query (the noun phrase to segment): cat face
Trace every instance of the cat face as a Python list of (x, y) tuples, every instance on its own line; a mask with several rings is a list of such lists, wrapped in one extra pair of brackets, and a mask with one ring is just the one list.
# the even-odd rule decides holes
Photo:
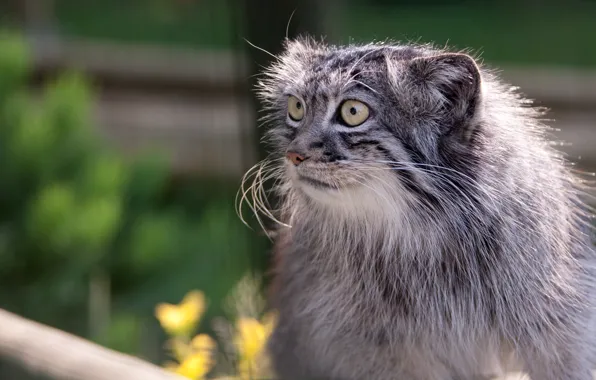
[(311, 198), (324, 201), (341, 200), (348, 194), (386, 196), (418, 197), (433, 198), (432, 182), (425, 179), (434, 166), (449, 166), (474, 163), (473, 157), (480, 131), (478, 119), (481, 87), (480, 72), (472, 58), (466, 55), (440, 52), (421, 47), (377, 45), (350, 47), (329, 47), (303, 41), (296, 41), (289, 44), (277, 63), (266, 74), (260, 85), (260, 94), (269, 112), (267, 119), (272, 127), (267, 136), (277, 158), (283, 160), (285, 173), (291, 185)]

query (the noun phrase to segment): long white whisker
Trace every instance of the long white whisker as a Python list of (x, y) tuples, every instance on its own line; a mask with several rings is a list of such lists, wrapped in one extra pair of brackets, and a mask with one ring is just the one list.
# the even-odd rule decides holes
[[(352, 83), (357, 76), (362, 74), (369, 73), (376, 73), (380, 71), (376, 70), (363, 70), (351, 76), (346, 82), (342, 87), (342, 89), (346, 87), (351, 83)], [(362, 84), (361, 81), (360, 84)]]
[(291, 21), (296, 11), (296, 9), (294, 9), (289, 18), (286, 28), (286, 32), (285, 37), (286, 35), (286, 41), (289, 37), (289, 29)]
[[(475, 208), (476, 206), (472, 200), (460, 189), (455, 185), (452, 181), (445, 177), (442, 178), (450, 184), (451, 184), (453, 188), (457, 190), (460, 194), (470, 205), (470, 206)], [(392, 169), (399, 170), (412, 171), (416, 171), (412, 168), (410, 168), (403, 166), (405, 167), (381, 168), (377, 168), (380, 170), (386, 169), (390, 170)], [(441, 174), (437, 173), (429, 172), (438, 176)]]
[[(279, 160), (270, 160), (266, 159), (256, 164), (247, 171), (243, 177), (239, 191), (236, 196), (236, 202), (238, 206), (237, 213), (243, 223), (250, 228), (250, 226), (243, 217), (242, 209), (242, 205), (248, 198), (249, 193), (253, 195), (253, 203), (249, 202), (246, 202), (253, 212), (260, 225), (264, 228), (263, 224), (258, 213), (264, 209), (266, 210), (266, 207), (259, 207), (261, 206), (255, 198), (255, 187), (262, 186), (262, 172), (265, 170), (270, 170), (270, 166), (275, 164)], [(253, 176), (253, 181), (250, 187), (245, 188), (246, 181)], [(237, 201), (240, 193), (241, 193), (240, 202)]]
[(260, 178), (258, 184), (253, 191), (253, 197), (256, 203), (259, 207), (261, 211), (265, 213), (271, 220), (277, 223), (286, 227), (290, 227), (290, 226), (278, 220), (272, 213), (270, 209), (271, 208), (266, 197), (266, 194), (263, 186), (264, 182), (279, 175), (279, 173), (274, 171), (270, 173), (263, 177), (261, 174), (261, 170), (260, 169), (257, 178)]
[(267, 54), (276, 59), (279, 58), (275, 56), (275, 55), (264, 49), (255, 45), (249, 41), (245, 38), (243, 38), (248, 44), (257, 49)]
[[(357, 65), (369, 55), (377, 51), (374, 50), (372, 50), (366, 53), (355, 62), (350, 68), (350, 69), (346, 71), (348, 74), (352, 72)], [(346, 84), (343, 84), (345, 85), (341, 87), (344, 88)]]
[(374, 90), (373, 88), (366, 84), (358, 80), (353, 79), (351, 82), (357, 83), (367, 88), (371, 91), (378, 94), (378, 91)]
[[(283, 167), (279, 164), (285, 159), (281, 158), (276, 159), (266, 159), (251, 168), (244, 176), (240, 192), (241, 194), (238, 206), (240, 211), (243, 203), (246, 203), (252, 211), (260, 226), (266, 233), (267, 231), (261, 218), (261, 214), (276, 223), (285, 227), (292, 227), (281, 221), (274, 215), (274, 211), (271, 207), (263, 184), (270, 179), (274, 179), (274, 187), (283, 177)], [(252, 177), (253, 179), (251, 184), (248, 188), (244, 184)], [(242, 216), (241, 219), (246, 226), (247, 224)], [(249, 197), (253, 202), (248, 202)]]
[[(353, 178), (354, 181), (362, 186), (363, 186), (369, 189), (386, 201), (388, 206), (392, 207), (393, 209), (393, 205), (394, 203), (392, 202), (386, 197), (377, 190), (370, 186)], [(364, 179), (366, 178), (362, 178), (360, 179)]]
[[(251, 228), (245, 220), (243, 216), (242, 209), (242, 205), (245, 199), (246, 193), (244, 186), (247, 180), (253, 175), (253, 171), (263, 163), (259, 162), (249, 169), (244, 175), (241, 181), (241, 184), (235, 198), (235, 203), (237, 206), (236, 210), (237, 214), (241, 220), (247, 227)], [(242, 193), (242, 196), (238, 202), (238, 198)]]
[[(494, 201), (494, 196), (491, 192), (487, 190), (476, 180), (472, 178), (461, 172), (454, 169), (442, 166), (429, 164), (408, 162), (387, 161), (381, 160), (376, 161), (377, 162), (385, 164), (396, 165), (410, 165), (418, 168), (421, 166), (434, 168), (439, 169), (446, 170), (458, 175), (458, 177), (454, 177), (451, 174), (451, 178), (452, 178), (464, 181), (468, 183), (489, 197), (493, 203), (494, 208), (495, 206), (495, 211), (499, 211)], [(426, 170), (427, 172), (434, 173), (434, 172)], [(448, 173), (441, 173), (446, 175)]]
[[(490, 199), (494, 201), (490, 193), (479, 187), (478, 183), (469, 177), (465, 178), (456, 177), (452, 174), (448, 173), (438, 173), (438, 172), (423, 168), (413, 168), (402, 165), (401, 162), (399, 168), (396, 163), (391, 167), (379, 167), (377, 166), (369, 167), (368, 170), (403, 170), (412, 171), (419, 170), (441, 179), (452, 188), (458, 191), (471, 207), (475, 208), (482, 203), (475, 204), (450, 178), (456, 179), (465, 183), (467, 183), (473, 187), (478, 189), (488, 195)], [(494, 203), (495, 211), (495, 216), (505, 222), (496, 205)], [(515, 221), (514, 222), (520, 229), (528, 231), (526, 227)], [(437, 186), (442, 186), (438, 182)], [(437, 165), (429, 165), (433, 167)], [(520, 203), (522, 201), (516, 201)], [(466, 211), (463, 208), (462, 211)]]

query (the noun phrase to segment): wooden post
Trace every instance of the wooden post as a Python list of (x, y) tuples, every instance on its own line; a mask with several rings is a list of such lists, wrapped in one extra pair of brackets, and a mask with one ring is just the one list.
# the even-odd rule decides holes
[[(238, 26), (237, 31), (237, 45), (241, 50), (245, 51), (248, 58), (249, 74), (246, 84), (255, 108), (254, 119), (258, 118), (256, 112), (260, 107), (254, 96), (253, 90), (257, 80), (254, 76), (271, 63), (272, 57), (268, 54), (250, 45), (244, 39), (264, 50), (274, 55), (279, 54), (285, 37), (293, 38), (302, 33), (306, 33), (319, 38), (323, 32), (321, 26), (322, 2), (314, 0), (240, 0), (231, 2), (231, 4), (241, 4), (231, 8), (236, 10), (235, 15), (235, 21)], [(262, 137), (263, 129), (259, 129), (255, 143), (259, 145), (259, 159), (265, 158), (266, 153), (259, 142)]]
[[(252, 111), (249, 124), (241, 130), (251, 130), (250, 138), (243, 141), (251, 141), (257, 154), (256, 161), (264, 159), (268, 153), (261, 141), (266, 130), (265, 126), (257, 128), (257, 123), (260, 113), (261, 105), (256, 98), (254, 91), (257, 80), (257, 75), (272, 62), (273, 57), (264, 50), (276, 56), (281, 51), (285, 37), (294, 38), (300, 34), (305, 33), (319, 38), (322, 32), (320, 16), (322, 16), (321, 8), (323, 1), (309, 0), (229, 0), (230, 7), (233, 11), (234, 43), (236, 50), (245, 54), (247, 65), (243, 82), (239, 92), (244, 96), (249, 98)], [(268, 267), (267, 256), (263, 255), (255, 262), (250, 263), (258, 272)], [(244, 164), (245, 171), (255, 164), (254, 160), (248, 160)], [(263, 245), (259, 245), (258, 251), (267, 252), (265, 239), (262, 239)], [(264, 218), (264, 224), (267, 229), (274, 227), (271, 221)], [(277, 201), (271, 193), (269, 203), (275, 207)], [(266, 189), (270, 188), (272, 180), (264, 185)], [(261, 227), (256, 227), (259, 232)]]

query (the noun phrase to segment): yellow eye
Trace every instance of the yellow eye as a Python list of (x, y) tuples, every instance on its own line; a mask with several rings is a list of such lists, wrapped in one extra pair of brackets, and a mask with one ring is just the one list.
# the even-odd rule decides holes
[(350, 126), (357, 126), (361, 124), (366, 121), (369, 115), (369, 110), (367, 106), (363, 103), (358, 101), (352, 100), (348, 100), (343, 103), (341, 107), (341, 116), (344, 122)]
[(302, 102), (297, 98), (291, 95), (288, 99), (288, 112), (291, 119), (295, 121), (300, 121), (304, 116), (304, 106)]

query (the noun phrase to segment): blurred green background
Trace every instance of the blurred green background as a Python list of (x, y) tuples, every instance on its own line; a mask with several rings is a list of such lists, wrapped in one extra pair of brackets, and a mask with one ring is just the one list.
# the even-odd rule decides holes
[[(157, 363), (163, 362), (163, 336), (152, 313), (157, 302), (178, 302), (189, 289), (203, 289), (211, 303), (202, 328), (209, 332), (209, 318), (223, 314), (221, 300), (247, 271), (266, 271), (270, 246), (263, 234), (246, 228), (235, 214), (234, 199), (243, 173), (267, 153), (258, 143), (261, 132), (256, 126), (258, 104), (251, 91), (255, 74), (271, 57), (249, 45), (245, 39), (274, 53), (279, 51), (287, 30), (290, 37), (302, 32), (326, 36), (327, 41), (339, 43), (389, 39), (428, 42), (471, 50), (542, 105), (550, 106), (560, 138), (573, 144), (562, 147), (585, 170), (595, 169), (596, 55), (592, 40), (596, 34), (596, 1), (355, 0), (304, 1), (222, 0), (4, 0), (0, 1), (0, 235), (0, 307)], [(18, 369), (0, 361), (1, 379), (26, 378)]]

